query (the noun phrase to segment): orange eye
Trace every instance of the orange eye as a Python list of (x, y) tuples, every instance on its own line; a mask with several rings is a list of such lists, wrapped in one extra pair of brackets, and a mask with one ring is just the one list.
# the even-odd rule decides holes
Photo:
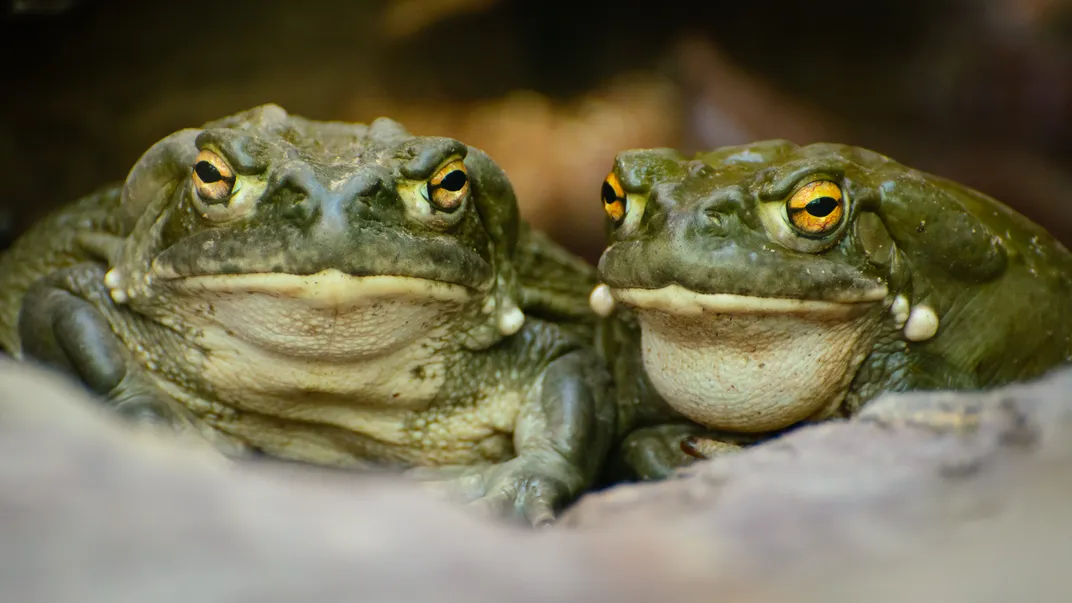
[(461, 204), (469, 190), (469, 180), (464, 162), (460, 158), (450, 162), (443, 167), (427, 182), (426, 198), (440, 210), (449, 213), (455, 211)]
[(612, 172), (607, 177), (602, 185), (601, 196), (604, 205), (604, 209), (609, 218), (616, 223), (620, 222), (625, 215), (626, 211), (625, 203), (626, 201), (625, 193), (616, 175)]
[(814, 236), (826, 234), (837, 228), (844, 216), (844, 199), (840, 187), (832, 181), (820, 180), (806, 185), (793, 194), (786, 204), (786, 211), (791, 225), (803, 234)]
[(224, 159), (212, 151), (206, 149), (199, 152), (194, 165), (192, 176), (196, 191), (201, 200), (207, 204), (217, 204), (226, 203), (234, 191), (236, 177), (233, 170)]

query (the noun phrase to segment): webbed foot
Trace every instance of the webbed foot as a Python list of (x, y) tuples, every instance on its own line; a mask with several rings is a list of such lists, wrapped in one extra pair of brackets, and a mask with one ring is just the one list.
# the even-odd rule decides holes
[(674, 473), (677, 469), (691, 464), (695, 459), (682, 448), (682, 443), (685, 439), (702, 434), (704, 429), (694, 424), (665, 424), (656, 426), (639, 428), (633, 431), (623, 439), (620, 448), (622, 460), (636, 479), (644, 481), (665, 479)]
[(665, 479), (671, 476), (679, 469), (687, 466), (699, 459), (707, 459), (735, 452), (775, 435), (771, 433), (755, 434), (743, 434), (711, 431), (695, 424), (680, 424), (674, 423), (636, 429), (625, 438), (621, 446), (622, 459), (637, 479), (644, 481)]
[(724, 454), (738, 451), (744, 448), (742, 444), (730, 442), (702, 435), (690, 435), (681, 440), (679, 445), (682, 451), (689, 456), (698, 459), (707, 459)]
[(543, 527), (553, 523), (557, 513), (583, 485), (584, 480), (580, 472), (561, 458), (556, 459), (551, 455), (530, 454), (521, 456), (499, 464), (463, 467), (454, 466), (412, 469), (406, 472), (407, 476), (421, 481), (447, 499), (464, 504), (486, 517), (510, 517), (525, 521), (533, 527)]
[[(569, 349), (549, 362), (536, 386), (528, 386), (514, 426), (514, 458), (497, 464), (466, 467), (446, 467), (411, 469), (407, 475), (428, 482), (429, 486), (490, 516), (520, 518), (533, 526), (544, 526), (552, 522), (558, 512), (594, 483), (608, 452), (616, 423), (616, 408), (611, 392), (610, 376), (602, 362), (594, 352), (584, 349)], [(538, 337), (554, 341), (559, 337), (553, 325), (538, 323), (526, 327), (517, 342)], [(529, 349), (526, 354), (537, 353)]]

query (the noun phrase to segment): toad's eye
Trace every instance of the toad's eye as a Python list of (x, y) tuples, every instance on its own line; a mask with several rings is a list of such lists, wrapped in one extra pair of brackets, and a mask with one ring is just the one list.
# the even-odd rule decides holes
[(842, 221), (845, 211), (845, 203), (841, 189), (836, 183), (828, 180), (820, 180), (809, 183), (795, 192), (786, 204), (787, 217), (793, 227), (806, 236), (820, 236), (835, 230)]
[(448, 163), (437, 171), (427, 183), (426, 197), (430, 203), (443, 212), (450, 213), (458, 209), (461, 205), (469, 190), (469, 180), (464, 162), (460, 158)]
[(617, 176), (612, 172), (607, 177), (602, 185), (601, 192), (601, 197), (606, 214), (614, 223), (620, 223), (624, 217), (626, 212), (626, 195)]
[(207, 204), (217, 204), (226, 203), (234, 191), (236, 179), (234, 172), (224, 159), (212, 151), (205, 149), (198, 154), (193, 169), (193, 180), (197, 194), (202, 201)]

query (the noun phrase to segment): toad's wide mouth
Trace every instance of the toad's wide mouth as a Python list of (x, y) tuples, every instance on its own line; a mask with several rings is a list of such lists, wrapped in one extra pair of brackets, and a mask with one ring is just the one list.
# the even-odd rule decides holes
[(231, 357), (254, 351), (270, 353), (275, 359), (302, 359), (316, 363), (358, 362), (395, 353), (423, 341), (434, 340), (441, 343), (455, 327), (468, 325), (474, 309), (484, 303), (480, 292), (469, 287), (427, 279), (396, 276), (352, 276), (333, 268), (309, 275), (266, 273), (180, 277), (156, 285), (160, 292), (143, 311), (151, 315), (179, 319), (179, 323), (195, 328), (200, 349)]
[(696, 316), (704, 314), (728, 314), (819, 315), (852, 317), (881, 301), (888, 295), (888, 289), (883, 285), (868, 290), (822, 300), (762, 297), (724, 293), (702, 293), (691, 290), (676, 284), (655, 289), (635, 288), (611, 288), (610, 292), (615, 301), (642, 310), (649, 310), (684, 316)]
[(268, 287), (285, 286), (295, 279), (308, 284), (330, 275), (351, 277), (355, 283), (374, 282), (361, 280), (370, 277), (390, 277), (451, 284), (484, 291), (490, 290), (495, 280), (495, 271), (491, 258), (449, 237), (423, 238), (409, 237), (396, 232), (366, 228), (350, 236), (301, 236), (293, 231), (281, 230), (273, 237), (254, 231), (227, 232), (207, 231), (188, 237), (181, 242), (151, 256), (149, 273), (154, 281), (168, 281), (207, 277), (203, 282), (219, 287), (254, 285), (269, 274), (280, 276), (268, 279)]
[(479, 294), (478, 290), (462, 285), (417, 277), (384, 275), (362, 276), (349, 275), (334, 268), (307, 275), (276, 273), (265, 273), (189, 276), (172, 279), (171, 284), (187, 293), (205, 292), (219, 295), (238, 294), (257, 294), (300, 301), (315, 307), (337, 307), (375, 299), (413, 299), (437, 302), (464, 302)]
[(612, 244), (601, 256), (598, 271), (599, 279), (609, 287), (621, 291), (646, 290), (661, 291), (647, 296), (662, 298), (663, 303), (680, 301), (679, 289), (712, 298), (702, 298), (715, 307), (728, 305), (737, 313), (748, 307), (766, 308), (808, 307), (782, 301), (752, 301), (757, 300), (809, 300), (842, 303), (874, 301), (886, 296), (888, 279), (866, 263), (858, 265), (846, 258), (821, 256), (799, 253), (758, 242), (748, 247), (728, 240), (697, 239), (691, 246), (679, 240), (629, 241)]

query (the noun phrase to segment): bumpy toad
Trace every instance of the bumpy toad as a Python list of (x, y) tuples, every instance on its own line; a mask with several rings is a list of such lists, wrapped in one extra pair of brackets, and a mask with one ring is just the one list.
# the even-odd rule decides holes
[[(619, 386), (621, 430), (636, 428), (622, 447), (629, 466), (642, 478), (662, 477), (694, 456), (704, 457), (752, 442), (805, 422), (853, 415), (881, 393), (928, 389), (977, 389), (1033, 377), (1072, 359), (1072, 255), (1039, 226), (995, 200), (958, 183), (911, 169), (873, 151), (836, 144), (797, 145), (778, 140), (722, 149), (688, 158), (668, 149), (634, 150), (620, 153), (601, 190), (609, 225), (609, 244), (598, 265), (600, 284), (590, 297), (594, 310), (612, 316), (602, 337)], [(872, 418), (938, 425), (965, 419), (947, 416), (942, 409), (911, 409), (910, 415)], [(898, 414), (897, 405), (883, 405), (885, 415)]]
[(615, 413), (606, 370), (590, 344), (594, 318), (586, 303), (593, 270), (520, 222), (512, 189), (502, 170), (484, 153), (450, 138), (412, 136), (398, 123), (382, 117), (368, 125), (311, 121), (267, 105), (163, 138), (140, 158), (123, 185), (103, 190), (53, 214), (26, 233), (0, 260), (0, 345), (11, 354), (68, 370), (122, 414), (197, 430), (229, 454), (255, 453), (324, 465), (418, 468), (411, 472), (479, 505), (542, 523), (590, 483), (609, 445)]

